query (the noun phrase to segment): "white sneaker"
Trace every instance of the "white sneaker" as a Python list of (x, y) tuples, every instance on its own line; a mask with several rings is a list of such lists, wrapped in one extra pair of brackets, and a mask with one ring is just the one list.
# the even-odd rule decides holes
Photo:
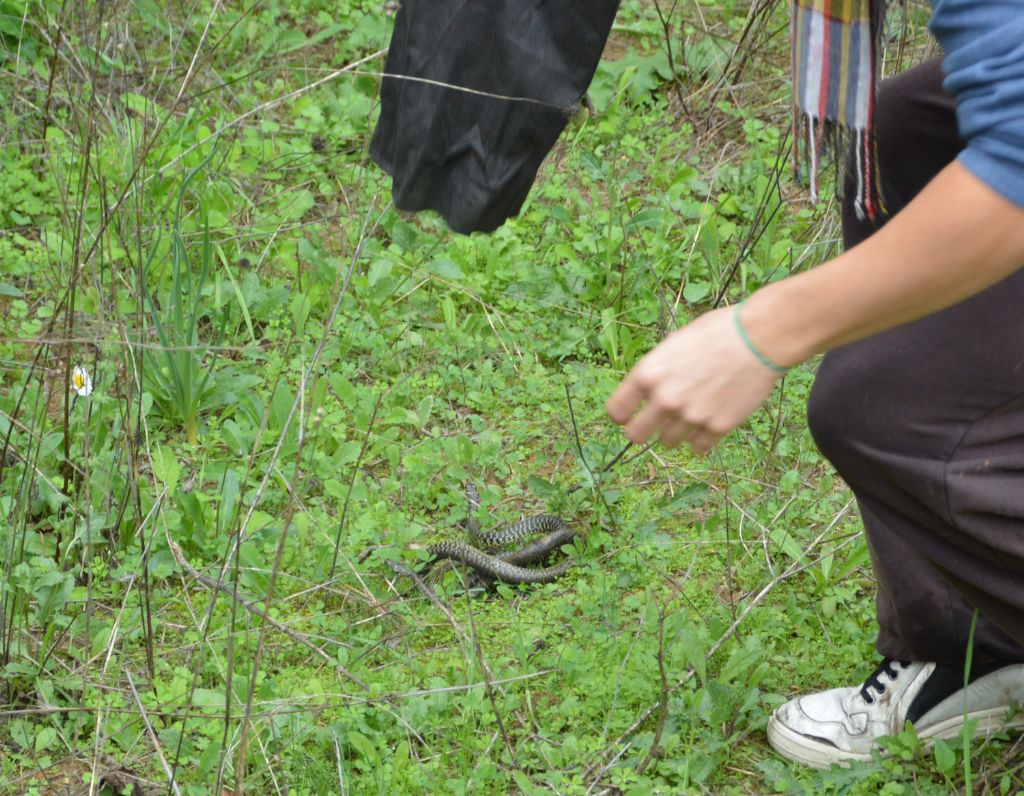
[[(784, 757), (815, 768), (826, 768), (835, 763), (871, 760), (879, 738), (900, 733), (908, 720), (914, 725), (918, 737), (926, 742), (958, 736), (966, 719), (962, 668), (919, 662), (901, 662), (885, 659), (861, 687), (838, 688), (794, 699), (780, 706), (768, 721), (767, 734), (770, 745)], [(1017, 710), (1024, 702), (1024, 667), (1024, 663), (975, 671), (967, 688), (967, 718), (976, 720), (978, 734), (990, 734), (1006, 729), (1024, 727), (1024, 714)]]

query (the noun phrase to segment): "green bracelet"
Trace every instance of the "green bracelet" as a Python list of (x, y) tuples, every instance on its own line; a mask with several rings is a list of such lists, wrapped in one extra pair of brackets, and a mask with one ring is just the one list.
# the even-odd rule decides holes
[(778, 373), (786, 374), (790, 368), (778, 365), (771, 360), (756, 347), (748, 335), (740, 317), (740, 313), (745, 301), (737, 305), (733, 313), (736, 328), (739, 335), (748, 349), (757, 359), (764, 366)]

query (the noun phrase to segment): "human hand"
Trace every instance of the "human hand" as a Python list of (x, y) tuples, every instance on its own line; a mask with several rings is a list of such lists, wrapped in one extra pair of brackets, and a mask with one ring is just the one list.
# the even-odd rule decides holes
[(697, 452), (706, 452), (723, 436), (744, 421), (769, 395), (776, 380), (782, 375), (761, 363), (746, 345), (737, 330), (732, 314), (737, 308), (725, 308), (709, 312), (668, 336), (636, 364), (607, 402), (606, 409), (613, 421), (626, 426), (626, 434), (633, 443), (642, 444), (657, 433), (663, 446), (673, 448), (685, 441)]

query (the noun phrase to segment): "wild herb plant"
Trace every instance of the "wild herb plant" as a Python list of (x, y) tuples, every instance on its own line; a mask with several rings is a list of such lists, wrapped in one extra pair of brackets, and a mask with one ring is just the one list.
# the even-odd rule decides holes
[(151, 347), (140, 341), (136, 350), (145, 353), (136, 359), (144, 389), (148, 387), (160, 414), (167, 420), (179, 424), (191, 446), (198, 444), (200, 415), (232, 403), (238, 390), (258, 382), (258, 377), (234, 375), (230, 383), (225, 375), (215, 376), (220, 341), (223, 337), (226, 312), (222, 310), (215, 318), (208, 292), (214, 261), (209, 221), (204, 200), (200, 198), (197, 208), (200, 229), (198, 241), (186, 240), (182, 227), (182, 214), (188, 189), (193, 181), (202, 174), (217, 152), (212, 147), (210, 153), (185, 176), (180, 187), (171, 230), (170, 259), (170, 283), (166, 290), (159, 290), (151, 284), (160, 264), (156, 261), (161, 251), (158, 238), (145, 265), (141, 270), (141, 288), (148, 316), (156, 333), (157, 346)]

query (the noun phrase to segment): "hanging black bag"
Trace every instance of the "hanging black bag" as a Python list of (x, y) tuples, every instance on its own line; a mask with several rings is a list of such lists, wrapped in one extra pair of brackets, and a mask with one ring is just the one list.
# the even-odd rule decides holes
[(392, 178), (395, 207), (409, 211), (436, 209), (456, 232), (493, 231), (521, 208), (541, 164), (586, 92), (609, 34), (619, 0), (404, 0), (398, 13), (385, 68), (381, 90), (381, 111), (370, 149), (371, 156)]

